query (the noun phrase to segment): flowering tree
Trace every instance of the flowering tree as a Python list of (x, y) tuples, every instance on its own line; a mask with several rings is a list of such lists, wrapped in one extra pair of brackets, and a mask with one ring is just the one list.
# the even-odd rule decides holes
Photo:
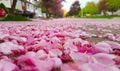
[(107, 0), (100, 0), (98, 6), (99, 10), (102, 12), (103, 12), (104, 15), (106, 15), (107, 8), (106, 4)]
[(48, 18), (52, 16), (50, 15), (58, 16), (62, 16), (63, 14), (63, 12), (61, 8), (62, 8), (62, 4), (61, 4), (63, 0), (42, 0), (41, 3), (42, 11), (46, 13), (46, 17)]
[(77, 15), (79, 12), (81, 10), (79, 1), (75, 1), (72, 5), (69, 12), (69, 15), (74, 16), (72, 15)]

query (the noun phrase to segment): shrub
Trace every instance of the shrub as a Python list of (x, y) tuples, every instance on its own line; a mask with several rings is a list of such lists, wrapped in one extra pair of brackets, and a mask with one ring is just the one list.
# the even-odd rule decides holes
[(70, 16), (68, 12), (67, 14), (66, 12), (65, 17), (69, 17)]
[(29, 21), (31, 20), (27, 18), (20, 15), (6, 15), (8, 16), (4, 18), (3, 21)]
[(0, 3), (0, 8), (3, 8), (8, 15), (8, 8), (2, 3)]

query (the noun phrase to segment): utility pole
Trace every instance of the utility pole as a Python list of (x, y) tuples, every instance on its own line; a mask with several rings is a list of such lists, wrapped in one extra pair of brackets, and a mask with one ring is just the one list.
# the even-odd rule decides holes
[(83, 9), (81, 9), (81, 18), (83, 18)]
[[(81, 18), (83, 18), (83, 9), (81, 5)], [(81, 0), (81, 4), (83, 4), (83, 0)]]

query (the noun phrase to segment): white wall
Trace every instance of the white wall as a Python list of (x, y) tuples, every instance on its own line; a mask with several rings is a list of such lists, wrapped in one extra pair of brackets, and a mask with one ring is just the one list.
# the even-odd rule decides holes
[(18, 0), (17, 2), (16, 9), (22, 10), (22, 7), (21, 0)]
[(36, 13), (36, 17), (39, 17), (37, 16), (42, 17), (46, 15), (42, 14), (41, 9), (42, 8), (35, 8), (34, 4), (36, 4), (37, 3), (33, 0), (26, 0), (28, 1), (32, 3), (33, 4), (29, 4), (29, 6), (27, 3), (27, 11), (34, 12)]
[(120, 9), (116, 11), (115, 14), (120, 16)]
[(34, 5), (28, 3), (26, 4), (27, 10), (27, 11), (34, 12), (34, 8), (35, 10)]
[(36, 8), (38, 9), (34, 12), (36, 12), (36, 16), (42, 17), (43, 15), (41, 11), (41, 8)]

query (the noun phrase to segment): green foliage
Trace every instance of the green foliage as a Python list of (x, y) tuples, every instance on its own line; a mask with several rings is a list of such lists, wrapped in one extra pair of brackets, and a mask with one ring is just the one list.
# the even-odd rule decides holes
[(118, 10), (119, 8), (120, 10), (120, 0), (107, 0), (106, 5), (109, 11), (113, 12)]
[(91, 18), (98, 19), (96, 18), (100, 19), (98, 18), (105, 19), (109, 19), (116, 18), (120, 18), (120, 16), (105, 16), (102, 15), (98, 16), (87, 16), (83, 18)]
[(68, 12), (67, 14), (66, 12), (65, 17), (69, 17), (70, 16)]
[(0, 17), (0, 21), (2, 21), (4, 18), (5, 17)]
[(6, 6), (2, 3), (0, 3), (0, 8), (3, 8), (4, 9), (7, 14), (8, 12), (8, 10)]
[(94, 14), (98, 14), (99, 12), (98, 5), (93, 2), (88, 2), (84, 9), (83, 8), (84, 14), (89, 14), (93, 15)]
[(20, 15), (6, 15), (8, 16), (4, 18), (3, 21), (31, 21), (29, 19)]
[(42, 2), (40, 2), (36, 5), (41, 8), (42, 13), (46, 13), (46, 9), (43, 5)]
[(77, 15), (77, 17), (81, 17), (81, 14), (82, 8)]
[(100, 0), (99, 3), (98, 7), (99, 5), (99, 10), (105, 14), (103, 15), (106, 15), (106, 11), (108, 11), (112, 12), (112, 16), (113, 14), (113, 12), (118, 11), (116, 10), (120, 9), (120, 0)]

